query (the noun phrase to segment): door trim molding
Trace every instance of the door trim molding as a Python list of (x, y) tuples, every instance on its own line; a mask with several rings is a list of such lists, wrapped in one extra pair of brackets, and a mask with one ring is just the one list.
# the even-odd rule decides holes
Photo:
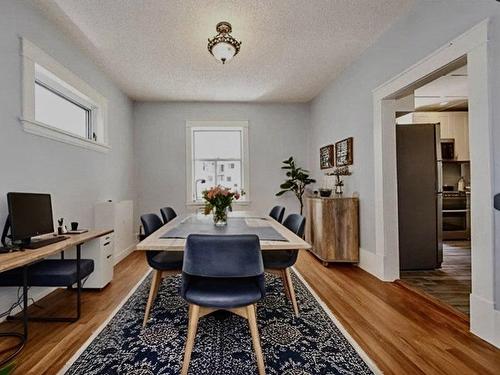
[(467, 58), (469, 82), (469, 123), (475, 125), (469, 127), (471, 164), (471, 204), (473, 208), (471, 217), (472, 227), (472, 248), (481, 250), (472, 252), (471, 332), (499, 347), (500, 325), (494, 309), (494, 214), (492, 205), (493, 189), (493, 160), (491, 100), (488, 78), (488, 32), (489, 18), (480, 23), (409, 68), (373, 90), (374, 128), (375, 216), (376, 258), (381, 264), (371, 266), (373, 273), (383, 280), (392, 281), (399, 278), (398, 218), (395, 119), (396, 99), (399, 93), (419, 84), (435, 72), (460, 59)]

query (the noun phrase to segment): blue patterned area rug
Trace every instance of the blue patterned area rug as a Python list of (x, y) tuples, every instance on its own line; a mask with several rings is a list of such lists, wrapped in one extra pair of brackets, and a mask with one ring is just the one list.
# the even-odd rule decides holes
[[(114, 374), (149, 375), (180, 374), (187, 331), (187, 305), (178, 293), (181, 280), (180, 276), (166, 278), (161, 287), (146, 328), (142, 330), (142, 321), (149, 290), (151, 275), (144, 279), (119, 310), (70, 362), (61, 372), (70, 375)], [(266, 288), (268, 293), (265, 299), (258, 304), (258, 322), (267, 375), (371, 374), (380, 372), (360, 349), (355, 350), (342, 327), (335, 324), (331, 313), (327, 311), (297, 274), (292, 274), (301, 315), (298, 319), (294, 317), (292, 307), (285, 296), (280, 279), (271, 275), (266, 275)], [(190, 374), (251, 375), (257, 372), (247, 321), (233, 314), (214, 313), (200, 320), (190, 367)]]

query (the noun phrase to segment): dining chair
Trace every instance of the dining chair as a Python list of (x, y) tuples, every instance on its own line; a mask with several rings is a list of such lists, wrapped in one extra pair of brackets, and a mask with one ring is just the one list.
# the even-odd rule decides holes
[(177, 215), (173, 208), (169, 207), (164, 207), (160, 209), (160, 211), (163, 221), (164, 224), (166, 224), (177, 216)]
[[(147, 261), (149, 265), (154, 271), (144, 317), (143, 326), (144, 328), (147, 323), (152, 306), (158, 292), (161, 283), (164, 277), (180, 273), (183, 265), (183, 251), (155, 251), (147, 250), (146, 255)], [(141, 220), (145, 233), (145, 237), (147, 237), (164, 225), (159, 217), (155, 214), (145, 214), (141, 216)]]
[[(289, 268), (295, 264), (297, 260), (299, 249), (294, 250), (263, 251), (263, 261), (265, 270), (281, 277), (286, 295), (291, 301), (295, 315), (298, 317), (299, 313), (296, 297)], [(291, 214), (284, 220), (283, 225), (298, 236), (303, 237), (305, 226), (305, 219), (302, 215), (296, 214)]]
[(269, 214), (269, 216), (280, 223), (282, 223), (285, 211), (285, 207), (281, 206), (274, 206), (271, 210)]
[(182, 278), (181, 295), (189, 304), (189, 316), (188, 331), (182, 370), (181, 374), (186, 375), (188, 371), (199, 319), (204, 316), (218, 310), (227, 310), (248, 320), (251, 335), (259, 374), (264, 375), (265, 369), (256, 318), (256, 303), (265, 296), (264, 271), (259, 239), (256, 235), (211, 235), (191, 234), (186, 240)]

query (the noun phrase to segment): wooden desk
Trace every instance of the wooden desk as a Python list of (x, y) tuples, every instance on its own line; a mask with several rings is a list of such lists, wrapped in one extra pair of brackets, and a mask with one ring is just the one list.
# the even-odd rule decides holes
[(113, 230), (89, 230), (88, 232), (76, 235), (67, 235), (69, 238), (63, 241), (48, 245), (37, 249), (11, 252), (11, 253), (0, 254), (0, 272), (4, 272), (8, 270), (28, 265), (37, 261), (62, 252), (70, 248), (84, 243), (91, 240), (108, 234), (113, 232)]
[[(242, 211), (230, 212), (230, 217), (242, 217), (247, 218), (249, 225), (267, 225), (271, 226), (287, 240), (285, 241), (259, 241), (262, 251), (304, 249), (308, 249), (312, 246), (276, 221), (269, 217), (261, 217), (250, 212)], [(185, 219), (191, 216), (200, 215), (204, 214), (197, 214), (179, 216), (162, 227), (142, 241), (136, 247), (137, 250), (151, 250), (174, 251), (183, 251), (185, 246), (185, 239), (160, 238), (164, 233), (180, 224)], [(211, 222), (206, 225), (213, 225)]]
[[(76, 318), (55, 318), (53, 317), (32, 319), (39, 321), (61, 321), (72, 322), (78, 320), (80, 316), (80, 305), (81, 283), (79, 275), (80, 271), (81, 249), (81, 245), (88, 241), (108, 234), (113, 232), (113, 230), (92, 230), (78, 235), (69, 235), (68, 239), (36, 249), (30, 249), (8, 253), (0, 254), (0, 272), (4, 272), (10, 270), (18, 268), (22, 268), (23, 280), (23, 311), (22, 315), (23, 327), (23, 333), (13, 332), (4, 332), (0, 333), (0, 337), (11, 337), (19, 339), (19, 344), (12, 348), (12, 353), (0, 362), (0, 367), (14, 359), (22, 350), (28, 338), (28, 316), (27, 312), (28, 308), (28, 273), (29, 265), (39, 261), (50, 256), (61, 253), (68, 249), (76, 246), (77, 290), (77, 314)], [(7, 318), (17, 318), (8, 316)]]

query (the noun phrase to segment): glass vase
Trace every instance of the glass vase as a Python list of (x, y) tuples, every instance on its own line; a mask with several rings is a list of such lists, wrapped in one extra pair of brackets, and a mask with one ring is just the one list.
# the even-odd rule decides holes
[(215, 225), (218, 226), (223, 226), (227, 225), (227, 208), (219, 208), (215, 207), (214, 209), (213, 216), (213, 220)]

